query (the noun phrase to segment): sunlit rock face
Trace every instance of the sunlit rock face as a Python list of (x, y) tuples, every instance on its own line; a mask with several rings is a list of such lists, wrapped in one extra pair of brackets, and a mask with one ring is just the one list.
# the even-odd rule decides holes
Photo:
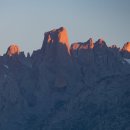
[(125, 51), (130, 52), (130, 42), (126, 42), (128, 43), (125, 43), (122, 49), (122, 51)]
[(71, 51), (83, 49), (93, 49), (94, 47), (94, 42), (92, 38), (90, 38), (87, 42), (83, 43), (79, 43), (81, 42), (74, 43), (72, 44), (70, 49)]
[(58, 29), (55, 29), (51, 31), (45, 33), (44, 38), (43, 44), (41, 49), (42, 55), (41, 53), (42, 57), (42, 60), (43, 58), (42, 62), (46, 62), (45, 61), (49, 63), (54, 65), (55, 63), (59, 65), (61, 64), (64, 65), (70, 64), (71, 60), (70, 55), (70, 50), (69, 52), (70, 48), (68, 39), (67, 30), (63, 27), (62, 27)]
[(59, 29), (54, 29), (50, 31), (45, 33), (44, 40), (42, 48), (45, 49), (47, 45), (48, 46), (51, 46), (51, 44), (57, 44), (58, 47), (58, 44), (61, 45), (59, 44), (63, 45), (69, 52), (69, 45), (70, 47), (69, 43), (67, 31), (64, 27), (60, 27)]
[[(89, 52), (90, 52), (90, 49), (91, 51), (94, 47), (94, 42), (92, 38), (90, 38), (87, 42), (81, 43), (82, 42), (73, 43), (71, 46), (70, 50), (72, 57), (78, 57), (80, 54), (80, 53)], [(85, 54), (83, 54), (83, 55), (84, 55)], [(81, 54), (81, 55), (82, 55), (82, 54)]]
[(105, 41), (101, 38), (99, 39), (97, 39), (99, 40), (95, 42), (95, 48), (107, 48), (107, 45)]
[(20, 49), (18, 45), (14, 44), (13, 44), (9, 46), (6, 53), (8, 56), (18, 55), (20, 53)]
[[(44, 36), (43, 44), (41, 49), (38, 50), (33, 52), (32, 57), (33, 60), (34, 58), (34, 62), (39, 65), (39, 64), (43, 63), (41, 64), (46, 64), (55, 66), (55, 64), (57, 64), (56, 67), (61, 66), (65, 66), (69, 64), (71, 64), (70, 49), (69, 41), (68, 39), (67, 30), (63, 27), (58, 28), (60, 29), (54, 29), (50, 31), (45, 33)], [(40, 58), (37, 58), (38, 57)]]
[(44, 42), (53, 43), (58, 42), (63, 44), (67, 44), (65, 45), (69, 46), (68, 37), (67, 30), (63, 27), (58, 28), (60, 29), (54, 29), (50, 31), (45, 33), (45, 40), (48, 40)]
[[(45, 65), (46, 64), (51, 66), (51, 65), (56, 68), (56, 67), (61, 66), (66, 66), (67, 64), (71, 64), (70, 61), (71, 63), (70, 53), (70, 49), (68, 37), (67, 30), (63, 27), (58, 28), (60, 29), (54, 29), (45, 33), (44, 36), (43, 45), (42, 43), (42, 48), (33, 52), (32, 57), (34, 63), (38, 65), (42, 64), (41, 63)], [(37, 58), (38, 57), (40, 58)], [(58, 65), (55, 65), (56, 64)]]
[(121, 53), (124, 58), (126, 58), (130, 59), (130, 42), (127, 42), (127, 44), (126, 42), (121, 50)]
[[(56, 70), (58, 71), (56, 72), (61, 71), (61, 74), (65, 69), (62, 68), (70, 68), (72, 67), (72, 63), (69, 51), (69, 45), (67, 31), (64, 27), (60, 27), (62, 28), (51, 30), (53, 31), (46, 32), (44, 36), (44, 39), (42, 47), (39, 53), (41, 58), (41, 62), (40, 65), (43, 66), (48, 66), (48, 67), (50, 66), (54, 71)], [(42, 70), (42, 67), (41, 68)], [(60, 69), (61, 68), (63, 69)]]

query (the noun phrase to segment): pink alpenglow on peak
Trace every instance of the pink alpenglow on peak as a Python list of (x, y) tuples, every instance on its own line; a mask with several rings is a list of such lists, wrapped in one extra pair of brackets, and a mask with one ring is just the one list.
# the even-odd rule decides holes
[(69, 44), (68, 36), (67, 31), (64, 27), (60, 27), (59, 29), (54, 29), (50, 31), (45, 33), (44, 41), (45, 45), (47, 43), (56, 43), (54, 44), (58, 43), (66, 45), (67, 49), (69, 50), (70, 47)]
[(128, 43), (125, 43), (122, 49), (124, 51), (130, 52), (130, 42), (126, 42)]
[(99, 41), (99, 43), (103, 43), (104, 42), (103, 38), (101, 38), (97, 41)]
[(18, 55), (20, 53), (20, 49), (18, 45), (14, 44), (13, 44), (9, 46), (6, 53), (8, 56)]
[(91, 37), (86, 43), (88, 44), (88, 48), (93, 49), (94, 47), (94, 41)]
[(86, 50), (91, 49), (95, 48), (94, 47), (94, 41), (91, 37), (87, 42), (81, 43), (82, 42), (77, 42), (72, 44), (71, 47), (72, 50), (81, 49), (88, 49)]
[(95, 44), (95, 46), (103, 48), (101, 47), (107, 47), (106, 43), (101, 37)]

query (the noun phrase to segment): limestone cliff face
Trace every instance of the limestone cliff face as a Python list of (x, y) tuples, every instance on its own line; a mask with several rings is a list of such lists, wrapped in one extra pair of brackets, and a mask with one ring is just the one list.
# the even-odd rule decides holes
[(18, 55), (20, 53), (20, 49), (18, 45), (14, 44), (13, 44), (9, 46), (6, 53), (8, 56)]

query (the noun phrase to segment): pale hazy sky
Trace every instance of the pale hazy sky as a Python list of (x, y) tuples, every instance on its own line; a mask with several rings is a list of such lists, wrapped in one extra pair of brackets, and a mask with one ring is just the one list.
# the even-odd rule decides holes
[(113, 44), (117, 44), (121, 48), (125, 42), (130, 41), (130, 0), (0, 0), (0, 54), (5, 53), (8, 46), (13, 43), (17, 43), (20, 47), (20, 48), (26, 52), (32, 52), (35, 48), (35, 50), (41, 48), (44, 36), (44, 32), (48, 31), (55, 28), (62, 26), (66, 27), (68, 31), (70, 44), (78, 41), (83, 42), (87, 41), (91, 36), (96, 40), (101, 37), (107, 42), (108, 46)]

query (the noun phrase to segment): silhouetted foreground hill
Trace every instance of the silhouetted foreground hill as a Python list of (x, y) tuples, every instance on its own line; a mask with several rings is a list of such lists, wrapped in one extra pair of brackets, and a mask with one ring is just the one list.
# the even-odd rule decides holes
[(34, 51), (32, 55), (28, 54), (26, 57), (18, 46), (13, 44), (7, 50), (6, 54), (0, 57), (0, 130), (130, 130), (130, 42), (126, 43), (122, 49), (118, 48), (114, 45), (112, 47), (108, 47), (104, 40), (99, 38), (95, 43), (91, 37), (87, 42), (83, 43), (78, 42), (71, 45), (70, 47), (66, 29), (62, 27), (46, 33), (44, 39), (41, 49)]

